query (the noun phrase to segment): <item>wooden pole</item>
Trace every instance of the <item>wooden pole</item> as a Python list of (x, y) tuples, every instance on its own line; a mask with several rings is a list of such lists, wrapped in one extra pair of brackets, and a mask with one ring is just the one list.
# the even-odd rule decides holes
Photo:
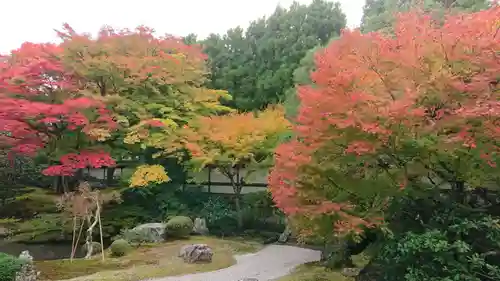
[(100, 213), (100, 208), (98, 200), (97, 202), (97, 212), (99, 227), (100, 235), (101, 251), (102, 261), (106, 260), (105, 259), (103, 243), (103, 236), (102, 225)]
[(76, 216), (73, 216), (73, 226), (72, 241), (72, 245), (70, 258), (70, 262), (74, 261), (73, 260), (74, 255), (76, 246), (75, 244), (76, 236)]

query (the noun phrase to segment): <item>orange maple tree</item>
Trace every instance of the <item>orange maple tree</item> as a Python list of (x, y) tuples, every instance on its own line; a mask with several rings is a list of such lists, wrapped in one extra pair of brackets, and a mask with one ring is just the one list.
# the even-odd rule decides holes
[[(120, 130), (114, 133), (106, 143), (112, 147), (113, 156), (118, 160), (139, 154), (144, 149), (167, 141), (169, 137), (179, 126), (200, 115), (207, 115), (231, 110), (218, 102), (220, 98), (231, 98), (226, 91), (203, 88), (207, 76), (206, 57), (200, 46), (185, 44), (181, 38), (168, 35), (160, 36), (151, 28), (140, 26), (132, 30), (124, 29), (114, 29), (105, 25), (95, 37), (82, 33), (78, 33), (66, 23), (58, 34), (63, 41), (61, 45), (62, 53), (60, 57), (65, 67), (78, 78), (87, 95), (104, 102), (112, 111), (113, 117), (120, 125)], [(141, 166), (141, 172), (149, 167), (151, 173), (156, 175), (159, 170), (154, 166)], [(136, 176), (141, 179), (141, 173)], [(165, 173), (161, 178), (166, 179)]]
[[(220, 116), (202, 117), (194, 120), (180, 130), (174, 141), (163, 144), (165, 150), (169, 152), (173, 149), (184, 148), (189, 152), (190, 157), (187, 168), (199, 171), (210, 165), (228, 178), (236, 195), (235, 200), (237, 210), (240, 215), (239, 198), (244, 184), (244, 180), (249, 180), (257, 172), (268, 169), (272, 164), (274, 150), (289, 131), (290, 125), (284, 116), (283, 108), (278, 107), (255, 113), (234, 113)], [(241, 215), (238, 222), (242, 225)]]
[[(134, 123), (132, 119), (137, 118), (143, 121), (153, 118), (167, 118), (176, 121), (183, 121), (187, 117), (193, 117), (190, 113), (200, 113), (197, 111), (210, 111), (210, 107), (217, 107), (219, 98), (226, 95), (224, 91), (209, 90), (203, 87), (208, 73), (206, 67), (206, 56), (202, 51), (201, 47), (196, 45), (186, 45), (181, 38), (169, 35), (161, 36), (156, 35), (153, 29), (144, 26), (140, 26), (133, 30), (123, 29), (115, 29), (106, 26), (101, 29), (96, 39), (87, 34), (81, 34), (72, 29), (69, 25), (65, 24), (62, 31), (57, 31), (63, 42), (61, 46), (63, 50), (62, 60), (67, 68), (80, 77), (82, 82), (93, 94), (97, 93), (109, 104), (113, 104), (115, 112), (122, 115), (123, 123)], [(136, 116), (131, 117), (126, 113), (132, 113)]]
[(269, 178), (270, 189), (278, 206), (288, 214), (307, 221), (309, 234), (317, 230), (312, 226), (334, 228), (336, 234), (343, 234), (380, 224), (383, 220), (385, 209), (391, 198), (404, 190), (449, 187), (456, 189), (484, 186), (499, 179), (498, 165), (500, 128), (499, 76), (500, 70), (500, 7), (495, 6), (487, 10), (471, 14), (450, 15), (440, 22), (434, 21), (429, 15), (416, 11), (399, 15), (394, 32), (390, 37), (379, 33), (362, 34), (356, 30), (343, 32), (342, 37), (316, 54), (316, 70), (311, 76), (315, 86), (300, 86), (298, 93), (301, 103), (293, 130), (296, 137), (278, 148), (274, 167)]

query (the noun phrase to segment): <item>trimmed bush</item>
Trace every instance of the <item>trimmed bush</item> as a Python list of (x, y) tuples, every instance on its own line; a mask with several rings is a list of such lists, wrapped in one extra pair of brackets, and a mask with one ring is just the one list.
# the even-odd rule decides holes
[(16, 257), (5, 253), (0, 253), (0, 281), (11, 281), (15, 279), (16, 272), (20, 270), (23, 263), (23, 262)]
[(110, 245), (111, 255), (116, 257), (120, 257), (124, 256), (130, 252), (132, 248), (131, 246), (126, 240), (122, 239), (117, 239), (119, 240), (116, 240)]
[(192, 231), (194, 224), (192, 220), (188, 217), (184, 216), (176, 216), (168, 220), (168, 221), (166, 225), (166, 234), (170, 236), (178, 238), (189, 237), (189, 236)]

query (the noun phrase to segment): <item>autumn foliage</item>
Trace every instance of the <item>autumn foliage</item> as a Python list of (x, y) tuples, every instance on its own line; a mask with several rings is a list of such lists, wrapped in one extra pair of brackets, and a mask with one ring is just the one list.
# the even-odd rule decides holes
[[(171, 35), (157, 36), (152, 28), (140, 26), (133, 30), (118, 30), (108, 27), (103, 27), (95, 38), (87, 34), (79, 34), (68, 25), (64, 25), (63, 30), (58, 32), (63, 42), (63, 61), (70, 71), (78, 75), (94, 98), (102, 100), (113, 109), (114, 117), (125, 130), (125, 143), (130, 144), (142, 143), (149, 145), (157, 141), (163, 141), (165, 136), (171, 134), (176, 125), (183, 124), (200, 114), (209, 114), (228, 109), (219, 104), (219, 98), (230, 96), (224, 91), (206, 89), (202, 86), (206, 80), (206, 57), (198, 45), (185, 45), (182, 39)], [(165, 130), (153, 129), (165, 126)]]
[(362, 34), (358, 31), (345, 31), (341, 38), (316, 54), (316, 70), (311, 77), (315, 85), (299, 87), (300, 109), (293, 130), (296, 138), (278, 148), (275, 166), (269, 178), (270, 189), (278, 206), (290, 215), (310, 220), (328, 218), (339, 234), (381, 223), (389, 198), (408, 188), (440, 188), (444, 185), (465, 182), (472, 187), (484, 186), (498, 179), (498, 164), (500, 128), (499, 76), (500, 70), (500, 7), (496, 6), (482, 12), (449, 16), (439, 23), (429, 16), (416, 11), (399, 15), (393, 36), (385, 36), (379, 33)]
[(199, 172), (205, 167), (210, 166), (226, 177), (232, 185), (236, 209), (238, 225), (241, 229), (243, 225), (243, 219), (240, 204), (240, 196), (243, 186), (243, 179), (247, 180), (260, 170), (269, 168), (272, 164), (274, 150), (289, 131), (290, 125), (284, 114), (284, 110), (280, 107), (274, 107), (258, 113), (233, 113), (226, 115), (206, 117), (200, 117), (194, 120), (177, 132), (172, 141), (162, 145), (163, 151), (169, 153), (180, 152), (180, 156), (184, 156), (184, 151), (188, 151), (189, 157), (186, 167)]
[(57, 44), (38, 44), (26, 43), (9, 55), (1, 58), (0, 65), (0, 139), (2, 146), (14, 153), (20, 153), (32, 156), (44, 156), (49, 165), (44, 174), (50, 176), (73, 176), (77, 170), (89, 167), (97, 168), (115, 166), (115, 160), (133, 156), (131, 151), (138, 151), (165, 141), (181, 125), (198, 116), (231, 111), (219, 103), (220, 98), (230, 98), (227, 92), (203, 88), (207, 73), (205, 63), (206, 58), (200, 47), (185, 45), (181, 38), (170, 36), (156, 36), (153, 30), (142, 26), (132, 30), (117, 30), (107, 27), (102, 28), (96, 37), (78, 33), (68, 25), (64, 25), (62, 31), (57, 32), (63, 43)]
[[(25, 43), (17, 50), (13, 51), (11, 56), (3, 58), (0, 67), (0, 104), (1, 110), (0, 117), (1, 145), (10, 149), (14, 153), (20, 153), (33, 156), (42, 149), (46, 149), (50, 159), (56, 161), (60, 160), (61, 163), (50, 167), (43, 172), (47, 175), (71, 175), (81, 166), (100, 167), (110, 165), (114, 165), (114, 161), (106, 154), (93, 149), (93, 144), (106, 138), (112, 130), (116, 129), (116, 125), (108, 110), (102, 102), (80, 95), (80, 87), (72, 73), (66, 71), (58, 56), (63, 52), (59, 46), (48, 44), (37, 44)], [(69, 142), (75, 142), (71, 154), (63, 155), (57, 151), (57, 147)], [(79, 151), (77, 147), (81, 139), (85, 139), (85, 150)]]
[(273, 155), (274, 149), (279, 142), (280, 138), (288, 131), (290, 125), (284, 117), (283, 109), (279, 108), (270, 108), (256, 115), (253, 113), (233, 113), (228, 115), (205, 117), (200, 117), (189, 124), (179, 131), (177, 143), (180, 147), (186, 148), (188, 150), (195, 168), (200, 169), (208, 165), (216, 165), (230, 168), (236, 165), (249, 165), (266, 160)]
[(130, 180), (130, 187), (145, 187), (151, 184), (159, 184), (170, 181), (170, 179), (167, 175), (163, 166), (159, 165), (140, 165), (136, 170), (132, 176)]

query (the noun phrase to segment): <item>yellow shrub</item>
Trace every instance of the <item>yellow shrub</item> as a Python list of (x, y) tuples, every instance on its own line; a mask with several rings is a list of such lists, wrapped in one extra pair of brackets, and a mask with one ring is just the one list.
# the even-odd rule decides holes
[(163, 166), (159, 165), (140, 165), (136, 170), (130, 179), (130, 187), (144, 187), (150, 184), (159, 184), (170, 181), (170, 179), (166, 173)]

